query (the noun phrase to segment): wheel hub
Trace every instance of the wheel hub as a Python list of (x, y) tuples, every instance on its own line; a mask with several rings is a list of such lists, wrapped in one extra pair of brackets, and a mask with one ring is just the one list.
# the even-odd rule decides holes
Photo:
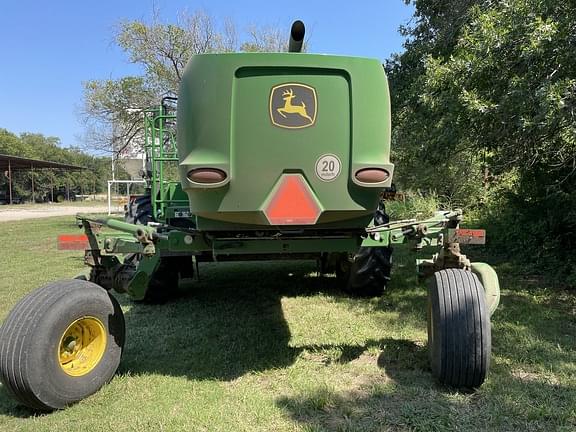
[(70, 324), (63, 334), (60, 340), (58, 354), (58, 359), (61, 369), (68, 375), (76, 377), (85, 375), (89, 373), (97, 366), (105, 352), (107, 341), (107, 336), (105, 328), (102, 322), (98, 319), (94, 317), (83, 317)]

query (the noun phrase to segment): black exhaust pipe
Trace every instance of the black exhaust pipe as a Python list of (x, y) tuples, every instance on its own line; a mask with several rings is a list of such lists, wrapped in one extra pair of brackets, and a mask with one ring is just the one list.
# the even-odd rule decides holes
[(292, 25), (290, 33), (289, 45), (288, 50), (290, 52), (301, 52), (303, 44), (305, 33), (305, 27), (303, 22), (297, 19)]

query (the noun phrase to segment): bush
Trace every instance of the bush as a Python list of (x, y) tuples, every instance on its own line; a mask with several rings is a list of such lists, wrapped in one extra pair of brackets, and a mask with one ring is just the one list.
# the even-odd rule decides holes
[(571, 253), (576, 246), (576, 216), (573, 203), (576, 202), (576, 193), (555, 193), (537, 198), (528, 196), (520, 192), (511, 192), (491, 202), (474, 213), (473, 224), (486, 229), (487, 233), (486, 252), (494, 258), (500, 258), (518, 265), (522, 272), (528, 274), (546, 274), (550, 280), (572, 287), (576, 285), (576, 256)]
[(391, 220), (409, 219), (413, 218), (422, 219), (432, 217), (442, 206), (438, 197), (435, 193), (429, 193), (425, 194), (418, 191), (408, 191), (403, 194), (401, 199), (394, 201), (390, 201), (386, 202), (386, 210), (389, 215)]

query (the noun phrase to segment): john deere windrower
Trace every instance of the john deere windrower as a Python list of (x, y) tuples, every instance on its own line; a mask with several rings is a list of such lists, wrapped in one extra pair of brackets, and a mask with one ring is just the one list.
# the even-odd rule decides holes
[(419, 249), (436, 248), (434, 256), (417, 261), (420, 276), (429, 278), (428, 338), (432, 372), (441, 383), (460, 388), (474, 388), (482, 385), (489, 368), (491, 346), (490, 317), (499, 303), (498, 277), (488, 264), (470, 262), (460, 251), (460, 244), (483, 243), (484, 231), (460, 229), (461, 211), (441, 211), (428, 220), (388, 221), (382, 192), (391, 186), (394, 167), (390, 160), (390, 107), (387, 80), (380, 62), (373, 59), (300, 53), (305, 29), (299, 20), (292, 27), (288, 53), (239, 53), (194, 55), (183, 73), (176, 107), (174, 98), (165, 98), (159, 107), (143, 110), (148, 186), (144, 195), (131, 198), (124, 220), (77, 215), (86, 236), (85, 261), (89, 269), (83, 277), (46, 284), (20, 301), (5, 320), (0, 331), (0, 376), (3, 384), (23, 404), (38, 410), (61, 409), (94, 393), (113, 376), (119, 364), (125, 340), (124, 316), (111, 292), (125, 293), (137, 301), (161, 302), (179, 294), (179, 280), (192, 277), (200, 263), (214, 261), (290, 259), (317, 259), (323, 272), (334, 272), (347, 293), (358, 296), (381, 296), (390, 277), (392, 245), (411, 241)]

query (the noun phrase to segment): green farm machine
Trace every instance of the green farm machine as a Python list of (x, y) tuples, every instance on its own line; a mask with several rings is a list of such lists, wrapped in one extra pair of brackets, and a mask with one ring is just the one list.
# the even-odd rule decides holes
[[(461, 211), (440, 211), (430, 219), (390, 221), (385, 211), (383, 193), (391, 184), (394, 167), (390, 160), (390, 101), (387, 80), (380, 62), (374, 59), (301, 53), (305, 26), (298, 20), (292, 26), (288, 53), (233, 53), (196, 55), (190, 60), (183, 75), (177, 101), (166, 97), (159, 107), (143, 111), (147, 157), (148, 192), (129, 201), (125, 218), (76, 216), (84, 231), (86, 274), (71, 280), (53, 282), (32, 292), (15, 306), (0, 329), (0, 380), (21, 404), (43, 411), (63, 408), (92, 394), (113, 377), (119, 365), (125, 340), (124, 315), (111, 291), (127, 294), (136, 301), (163, 302), (179, 294), (179, 280), (192, 277), (202, 262), (244, 260), (303, 259), (317, 260), (323, 273), (335, 273), (344, 290), (352, 296), (381, 296), (390, 277), (392, 245), (410, 242), (418, 249), (434, 247), (436, 253), (417, 262), (419, 275), (428, 278), (428, 341), (432, 373), (442, 384), (457, 388), (476, 388), (483, 383), (489, 368), (491, 345), (490, 318), (499, 302), (498, 277), (488, 264), (470, 262), (460, 251), (460, 244), (483, 243), (484, 231), (460, 229)], [(78, 241), (64, 238), (63, 242), (73, 246)]]

